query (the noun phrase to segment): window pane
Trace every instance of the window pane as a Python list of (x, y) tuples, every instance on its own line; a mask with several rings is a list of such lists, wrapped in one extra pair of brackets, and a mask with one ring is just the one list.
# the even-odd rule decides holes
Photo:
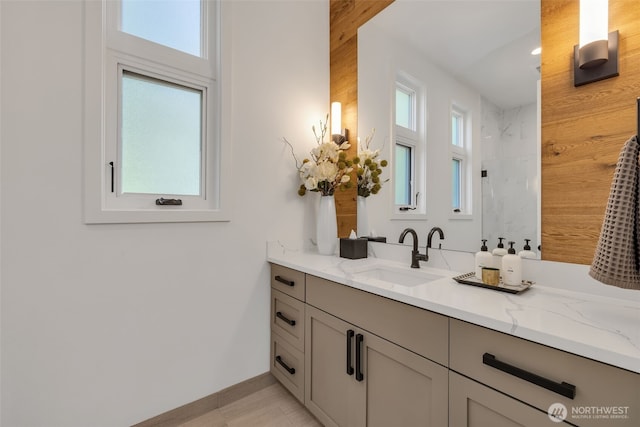
[(197, 90), (146, 77), (125, 71), (122, 76), (121, 151), (122, 158), (121, 181), (123, 193), (134, 193), (176, 195), (200, 195), (201, 191), (200, 179), (201, 173), (201, 125), (203, 92)]
[(411, 161), (412, 151), (411, 147), (396, 144), (395, 153), (395, 204), (407, 206), (411, 204), (411, 179), (412, 173), (411, 169), (412, 159)]
[(453, 209), (461, 209), (461, 181), (462, 161), (458, 159), (452, 159), (452, 201)]
[(463, 147), (463, 133), (462, 131), (463, 127), (463, 117), (456, 113), (452, 113), (452, 144), (456, 146)]
[(411, 116), (412, 112), (412, 94), (405, 91), (401, 89), (396, 89), (396, 125), (401, 126), (408, 129), (412, 129), (412, 125), (413, 121)]
[(197, 56), (201, 56), (201, 0), (122, 0), (121, 30), (135, 36)]

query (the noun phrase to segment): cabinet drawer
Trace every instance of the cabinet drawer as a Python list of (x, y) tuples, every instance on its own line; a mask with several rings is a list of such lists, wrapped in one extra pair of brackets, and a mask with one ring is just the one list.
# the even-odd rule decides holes
[(271, 328), (283, 338), (300, 351), (304, 352), (304, 323), (305, 319), (304, 312), (304, 303), (285, 294), (274, 289), (271, 290)]
[[(604, 422), (615, 422), (616, 426), (640, 426), (640, 375), (635, 373), (598, 362), (502, 333), (457, 320), (450, 319), (450, 368), (489, 386), (530, 404), (546, 412), (553, 403), (562, 403), (567, 409), (568, 415), (566, 421), (579, 426), (602, 426)], [(604, 419), (601, 415), (595, 416), (593, 412), (615, 414), (616, 418)], [(575, 385), (575, 397), (562, 395), (562, 391), (569, 391)]]
[(272, 288), (276, 289), (292, 297), (302, 301), (305, 301), (305, 274), (301, 272), (275, 264), (271, 264), (271, 284)]
[(296, 397), (300, 402), (304, 403), (304, 354), (290, 345), (276, 333), (272, 331), (271, 336), (270, 370), (274, 377)]
[(438, 363), (444, 366), (448, 366), (448, 318), (438, 314), (409, 305), (313, 276), (307, 274), (307, 303), (332, 314), (342, 319)]
[(557, 424), (561, 422), (561, 417), (552, 422), (547, 413), (531, 407), (521, 402), (453, 372), (449, 373), (449, 427), (497, 426), (504, 427), (514, 427), (567, 426), (567, 423)]

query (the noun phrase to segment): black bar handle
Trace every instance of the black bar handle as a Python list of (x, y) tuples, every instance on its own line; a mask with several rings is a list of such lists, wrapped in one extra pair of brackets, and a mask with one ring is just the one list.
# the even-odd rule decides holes
[(114, 163), (112, 160), (109, 164), (111, 168), (111, 193), (115, 192), (114, 191), (115, 182), (114, 177)]
[(575, 386), (566, 382), (558, 383), (530, 372), (504, 362), (497, 360), (494, 355), (487, 353), (483, 353), (483, 363), (506, 373), (512, 375), (556, 393), (571, 399), (575, 399), (576, 390)]
[(350, 376), (354, 374), (354, 369), (352, 363), (352, 342), (355, 333), (353, 329), (348, 329), (346, 337), (346, 373)]
[(276, 356), (275, 359), (284, 369), (288, 371), (288, 373), (292, 375), (296, 372), (295, 368), (290, 367), (282, 360), (281, 356)]
[(281, 277), (282, 276), (276, 275), (275, 278), (275, 280), (288, 286), (294, 287), (295, 283), (294, 281), (290, 281)]
[(362, 345), (364, 338), (362, 334), (356, 334), (356, 368), (355, 377), (357, 381), (363, 381), (364, 377), (362, 370)]
[(296, 325), (296, 321), (294, 320), (292, 320), (283, 315), (281, 312), (277, 312), (276, 315), (276, 317), (280, 318), (282, 320), (287, 323), (291, 326), (295, 326)]

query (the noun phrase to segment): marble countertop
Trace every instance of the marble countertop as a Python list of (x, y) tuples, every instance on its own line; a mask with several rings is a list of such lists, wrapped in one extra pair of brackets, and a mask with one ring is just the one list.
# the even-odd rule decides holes
[[(536, 283), (528, 290), (520, 294), (512, 294), (457, 283), (452, 277), (464, 273), (426, 267), (411, 269), (407, 263), (375, 258), (353, 260), (332, 256), (319, 255), (313, 249), (287, 248), (280, 244), (268, 245), (267, 261), (283, 266), (451, 317), (472, 323), (635, 372), (640, 374), (640, 302), (579, 292)], [(394, 277), (405, 285), (391, 283)], [(422, 283), (421, 276), (430, 281)]]

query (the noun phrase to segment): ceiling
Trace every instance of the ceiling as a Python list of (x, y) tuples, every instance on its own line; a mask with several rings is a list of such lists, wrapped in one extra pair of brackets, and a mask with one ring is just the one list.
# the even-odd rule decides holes
[(423, 52), (428, 59), (461, 81), (475, 88), (484, 96), (502, 108), (510, 108), (535, 102), (537, 95), (536, 82), (539, 78), (540, 55), (530, 55), (533, 49), (540, 46), (540, 0), (397, 0), (368, 22), (379, 26), (392, 37), (403, 40)]

